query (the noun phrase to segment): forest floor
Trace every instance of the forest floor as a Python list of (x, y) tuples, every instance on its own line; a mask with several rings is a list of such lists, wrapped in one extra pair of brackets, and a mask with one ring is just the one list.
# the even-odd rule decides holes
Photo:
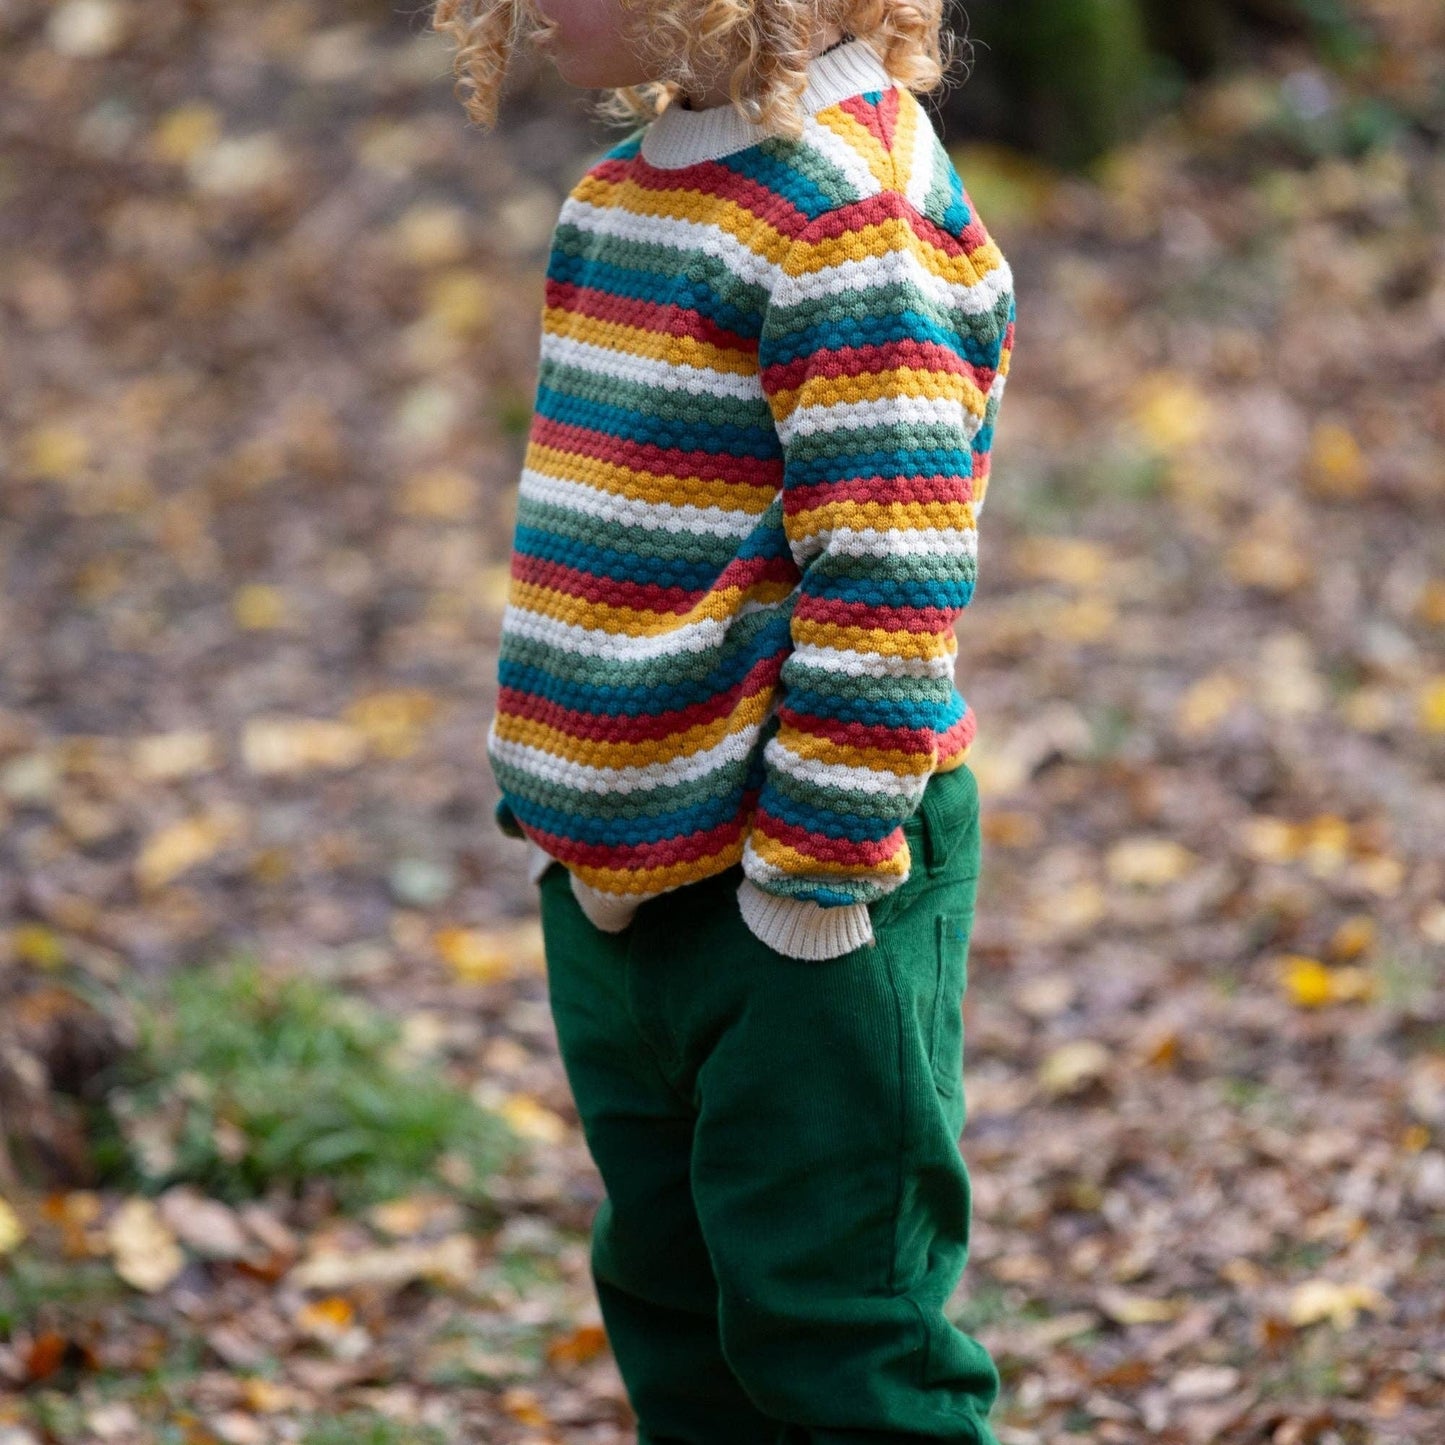
[[(534, 77), (499, 136), (469, 130), (446, 84), (446, 54), (420, 23), (340, 0), (275, 0), (243, 7), (17, 0), (0, 7), (0, 567), (0, 1113), (13, 1137), (0, 1165), (0, 1443), (473, 1441), (499, 1445), (624, 1445), (634, 1433), (587, 1279), (587, 1226), (600, 1195), (554, 1046), (536, 912), (519, 845), (496, 831), (485, 751), (516, 480), (534, 380), (542, 264), (560, 196), (608, 139)], [(1066, 177), (984, 145), (954, 151), (964, 183), (1015, 272), (1018, 340), (982, 522), (979, 590), (959, 626), (959, 684), (978, 714), (985, 856), (966, 1010), (973, 1255), (950, 1311), (999, 1361), (1002, 1444), (1439, 1445), (1445, 1416), (1445, 158), (1439, 6), (1378, 4), (1379, 55), (1347, 83), (1283, 41), (1249, 69), (1205, 87), (1086, 177)]]

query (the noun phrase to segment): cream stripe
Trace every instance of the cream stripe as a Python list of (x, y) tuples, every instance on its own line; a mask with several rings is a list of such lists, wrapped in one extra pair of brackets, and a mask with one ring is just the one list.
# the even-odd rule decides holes
[(738, 374), (627, 353), (564, 336), (547, 333), (543, 335), (541, 351), (543, 360), (577, 368), (602, 377), (613, 378), (652, 389), (676, 391), (708, 397), (723, 395), (742, 400), (765, 400), (758, 373)]
[(909, 806), (910, 811), (918, 805), (929, 778), (903, 777), (892, 772), (825, 762), (817, 759), (801, 760), (774, 740), (766, 748), (767, 760), (780, 771), (806, 782), (815, 783), (825, 788), (838, 787), (873, 795), (895, 797)]
[(774, 304), (780, 307), (892, 285), (906, 285), (919, 291), (933, 304), (945, 311), (958, 311), (968, 315), (989, 313), (1012, 288), (1011, 276), (1006, 262), (980, 274), (975, 282), (954, 282), (933, 272), (912, 249), (891, 248), (885, 252), (790, 276)]
[(784, 603), (762, 603), (747, 598), (728, 619), (705, 618), (664, 632), (636, 636), (585, 627), (536, 614), (510, 603), (503, 609), (502, 632), (541, 643), (562, 652), (627, 662), (642, 662), (703, 652), (718, 648), (732, 626), (753, 612), (779, 610)]
[(734, 274), (746, 282), (771, 289), (781, 276), (781, 267), (741, 242), (730, 232), (716, 224), (668, 217), (640, 214), (614, 206), (602, 207), (578, 200), (570, 220), (590, 235), (644, 243), (650, 248), (675, 248), (680, 252), (703, 251), (718, 258)]
[(596, 767), (566, 760), (541, 749), (495, 738), (491, 749), (498, 760), (530, 774), (584, 792), (629, 794), (694, 781), (735, 765), (746, 758), (762, 728), (759, 723), (741, 728), (710, 748), (661, 763), (618, 768)]
[(648, 530), (680, 536), (699, 533), (740, 541), (752, 532), (762, 512), (671, 504), (626, 498), (573, 479), (553, 477), (530, 467), (523, 469), (518, 497), (618, 525), (642, 527)]
[(956, 636), (947, 655), (929, 658), (918, 658), (821, 647), (814, 644), (797, 644), (784, 667), (797, 663), (823, 670), (851, 676), (872, 676), (881, 675), (944, 680), (954, 677), (957, 652)]
[(866, 402), (800, 405), (776, 427), (785, 446), (798, 436), (825, 434), (850, 428), (934, 425), (957, 429), (970, 441), (982, 425), (983, 418), (954, 400), (911, 396), (901, 393)]

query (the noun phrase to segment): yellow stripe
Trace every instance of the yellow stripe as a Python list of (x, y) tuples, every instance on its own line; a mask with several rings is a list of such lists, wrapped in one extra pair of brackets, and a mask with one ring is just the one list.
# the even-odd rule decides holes
[(713, 876), (741, 860), (743, 849), (742, 835), (720, 852), (694, 860), (682, 862), (667, 867), (635, 869), (607, 869), (574, 863), (571, 868), (584, 883), (603, 891), (616, 891), (610, 885), (616, 881), (624, 881), (629, 892), (662, 892)]
[(542, 328), (547, 335), (574, 340), (623, 354), (738, 375), (755, 375), (758, 371), (756, 353), (744, 350), (720, 347), (696, 338), (603, 320), (561, 307), (544, 309)]
[(705, 480), (681, 474), (661, 474), (627, 467), (532, 441), (528, 446), (523, 466), (544, 476), (566, 481), (574, 481), (625, 499), (677, 506), (717, 507), (725, 511), (759, 515), (770, 506), (778, 491), (774, 485)]
[(820, 373), (805, 377), (800, 386), (790, 389), (781, 388), (771, 393), (770, 402), (776, 421), (784, 421), (802, 406), (811, 409), (907, 397), (959, 401), (970, 413), (983, 417), (987, 403), (987, 394), (965, 374), (928, 368), (900, 367), (835, 377)]
[(820, 531), (840, 528), (903, 531), (924, 529), (965, 531), (976, 530), (975, 504), (948, 502), (911, 503), (889, 503), (847, 501), (811, 507), (786, 519), (786, 528), (791, 538), (802, 539)]
[(798, 242), (788, 264), (789, 274), (804, 275), (838, 266), (844, 262), (882, 256), (892, 251), (910, 251), (935, 276), (952, 284), (971, 287), (1002, 263), (1002, 254), (990, 236), (970, 253), (952, 256), (926, 240), (905, 217), (890, 217), (881, 222), (858, 226), (837, 237), (825, 237), (814, 242)]
[(777, 740), (787, 752), (803, 761), (811, 761), (834, 766), (863, 767), (900, 778), (926, 776), (931, 770), (931, 756), (926, 753), (838, 744), (827, 737), (807, 732), (792, 726), (784, 725), (778, 729)]
[(881, 189), (889, 189), (893, 184), (895, 168), (891, 157), (874, 133), (838, 105), (834, 105), (817, 112), (814, 118), (858, 154), (868, 167)]
[(916, 161), (916, 145), (917, 127), (921, 106), (912, 93), (905, 89), (901, 92), (891, 149), (896, 187), (906, 194), (911, 184), (913, 167)]
[(665, 635), (705, 619), (724, 621), (734, 617), (743, 601), (751, 599), (763, 602), (782, 601), (793, 589), (785, 582), (762, 579), (747, 589), (732, 587), (708, 592), (685, 614), (666, 613), (595, 603), (562, 591), (512, 579), (509, 590), (509, 602), (527, 612), (619, 636), (642, 637)]
[(794, 616), (792, 620), (792, 635), (795, 643), (827, 648), (914, 659), (931, 659), (951, 655), (940, 634), (851, 627), (819, 622)]
[(601, 208), (618, 209), (638, 215), (696, 222), (717, 227), (771, 263), (778, 263), (791, 244), (791, 239), (769, 224), (766, 217), (736, 203), (719, 197), (681, 188), (659, 191), (641, 186), (634, 180), (614, 182), (595, 176), (585, 178), (573, 193), (578, 199)]
[(716, 747), (730, 737), (758, 725), (768, 709), (774, 689), (765, 688), (739, 701), (731, 714), (691, 727), (668, 737), (637, 742), (611, 742), (579, 737), (536, 720), (500, 710), (495, 719), (497, 736), (502, 740), (536, 749), (566, 760), (597, 768), (621, 769), (667, 763)]
[(821, 859), (795, 849), (769, 836), (758, 827), (750, 835), (752, 847), (763, 861), (787, 873), (839, 877), (878, 876), (904, 878), (911, 869), (911, 852), (905, 840), (893, 858), (882, 864), (865, 870), (858, 864), (841, 864)]

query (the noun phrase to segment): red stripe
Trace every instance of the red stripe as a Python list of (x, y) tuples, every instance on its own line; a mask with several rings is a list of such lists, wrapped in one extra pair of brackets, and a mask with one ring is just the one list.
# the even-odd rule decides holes
[(498, 690), (498, 713), (540, 723), (581, 740), (628, 744), (663, 739), (732, 714), (746, 699), (775, 686), (786, 654), (760, 659), (732, 689), (687, 707), (650, 715), (604, 715), (568, 708), (534, 694), (507, 687)]
[(760, 381), (765, 394), (798, 389), (808, 378), (817, 376), (833, 378), (869, 375), (903, 368), (969, 377), (986, 395), (996, 374), (993, 368), (973, 365), (952, 346), (910, 338), (902, 338), (885, 344), (863, 347), (821, 348), (790, 361), (766, 367), (760, 372)]
[(578, 568), (521, 553), (515, 553), (511, 571), (512, 577), (523, 582), (552, 589), (593, 603), (660, 612), (685, 613), (702, 594), (700, 590), (670, 587), (599, 576)]
[(804, 855), (831, 863), (854, 864), (869, 868), (875, 868), (895, 857), (902, 845), (902, 830), (898, 827), (884, 839), (880, 841), (837, 839), (783, 821), (760, 809), (753, 824), (756, 830)]
[(783, 581), (792, 584), (799, 574), (791, 557), (734, 558), (708, 588), (689, 589), (637, 582), (592, 573), (584, 569), (514, 551), (511, 575), (518, 580), (583, 598), (592, 603), (644, 610), (684, 614), (708, 593), (735, 588), (746, 590), (766, 581)]
[(878, 101), (870, 101), (862, 94), (847, 98), (839, 103), (840, 107), (872, 133), (880, 142), (886, 151), (891, 153), (896, 129), (900, 95), (897, 88), (884, 89)]
[(910, 607), (892, 608), (812, 596), (803, 591), (796, 601), (793, 614), (794, 618), (847, 627), (935, 636), (950, 630), (961, 609)]
[(708, 197), (731, 201), (787, 236), (795, 234), (808, 223), (809, 217), (790, 202), (786, 196), (714, 160), (707, 160), (680, 168), (661, 169), (651, 166), (639, 152), (634, 159), (604, 161), (594, 168), (594, 174), (611, 184), (630, 179), (642, 189), (661, 194), (698, 190)]
[(784, 704), (778, 709), (782, 729), (791, 728), (806, 734), (823, 738), (841, 747), (881, 750), (932, 757), (935, 733), (927, 728), (892, 728), (821, 717), (799, 711)]
[(967, 256), (987, 242), (987, 232), (979, 222), (970, 202), (971, 221), (958, 236), (945, 230), (913, 205), (902, 192), (887, 190), (834, 209), (817, 218), (808, 228), (806, 239), (811, 243), (826, 239), (836, 239), (871, 225), (879, 225), (891, 219), (906, 219), (919, 237), (949, 257)]
[(532, 828), (526, 830), (547, 851), (565, 863), (637, 872), (647, 869), (659, 869), (720, 855), (731, 849), (745, 829), (747, 816), (756, 804), (757, 790), (744, 792), (739, 810), (732, 819), (710, 830), (652, 843), (603, 845), (579, 843), (560, 835)]
[(885, 478), (877, 475), (804, 485), (796, 484), (785, 493), (785, 515), (792, 519), (826, 504), (875, 502), (884, 505), (911, 505), (935, 503), (966, 503), (972, 500), (974, 490), (971, 478), (952, 473), (925, 477), (913, 475)]
[(724, 350), (756, 352), (756, 340), (722, 327), (694, 309), (679, 306), (676, 302), (660, 302), (624, 296), (602, 289), (548, 279), (545, 291), (546, 305), (578, 315), (670, 336), (686, 336)]
[(528, 439), (552, 449), (649, 474), (711, 482), (737, 483), (776, 489), (782, 485), (783, 458), (758, 458), (658, 446), (594, 429), (560, 422), (535, 413)]

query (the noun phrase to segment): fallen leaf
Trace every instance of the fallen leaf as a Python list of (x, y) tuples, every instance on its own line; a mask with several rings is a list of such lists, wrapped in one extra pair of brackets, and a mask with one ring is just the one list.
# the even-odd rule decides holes
[(1335, 1003), (1365, 1001), (1373, 997), (1376, 987), (1373, 977), (1359, 967), (1328, 968), (1317, 959), (1301, 955), (1284, 955), (1277, 962), (1282, 986), (1293, 1003), (1302, 1008), (1321, 1008)]
[(1061, 1046), (1048, 1055), (1038, 1070), (1038, 1082), (1047, 1094), (1058, 1096), (1074, 1093), (1103, 1078), (1107, 1073), (1112, 1057), (1110, 1051), (1095, 1040), (1077, 1040)]
[(567, 1124), (561, 1117), (526, 1093), (511, 1093), (499, 1103), (496, 1110), (517, 1135), (546, 1144), (559, 1144), (568, 1137), (569, 1131)]
[(17, 1213), (7, 1200), (0, 1198), (0, 1257), (11, 1253), (23, 1242), (27, 1235), (26, 1228)]
[(451, 1286), (464, 1283), (474, 1275), (477, 1263), (475, 1242), (470, 1236), (457, 1234), (432, 1243), (343, 1252), (320, 1252), (309, 1256), (292, 1270), (287, 1281), (299, 1289), (339, 1290), (367, 1284), (396, 1287), (416, 1279), (429, 1279)]
[(548, 1361), (554, 1366), (563, 1367), (586, 1363), (602, 1354), (608, 1348), (608, 1340), (604, 1328), (598, 1325), (584, 1325), (549, 1341), (546, 1353)]
[(1180, 879), (1196, 865), (1197, 858), (1191, 851), (1172, 839), (1141, 835), (1123, 839), (1110, 848), (1105, 859), (1106, 868), (1111, 880), (1120, 885), (1147, 888), (1158, 888)]
[(142, 1198), (131, 1198), (121, 1204), (107, 1226), (106, 1235), (116, 1273), (124, 1282), (145, 1293), (156, 1293), (167, 1287), (184, 1269), (185, 1257), (152, 1201)]
[(1389, 1302), (1380, 1291), (1368, 1285), (1340, 1283), (1317, 1278), (1297, 1286), (1290, 1298), (1288, 1314), (1291, 1323), (1298, 1328), (1304, 1328), (1328, 1319), (1340, 1331), (1352, 1327), (1360, 1311), (1381, 1315), (1389, 1313)]
[(182, 1243), (204, 1258), (230, 1260), (242, 1258), (251, 1251), (251, 1245), (233, 1211), (223, 1203), (206, 1197), (191, 1187), (178, 1186), (161, 1195), (158, 1205), (162, 1219)]
[(323, 719), (266, 717), (249, 719), (243, 730), (241, 752), (248, 771), (263, 776), (293, 775), (319, 769), (342, 769), (354, 767), (363, 761), (366, 751), (366, 738), (358, 729), (345, 722)]

